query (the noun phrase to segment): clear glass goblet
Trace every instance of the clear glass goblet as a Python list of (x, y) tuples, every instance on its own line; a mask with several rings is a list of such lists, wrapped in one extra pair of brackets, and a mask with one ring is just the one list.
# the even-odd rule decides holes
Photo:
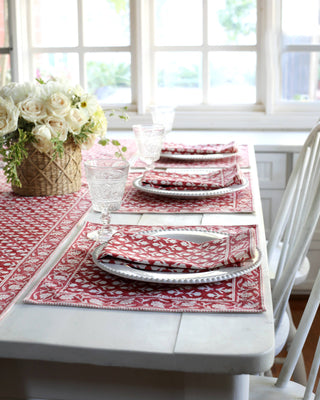
[(110, 212), (114, 211), (120, 208), (127, 180), (129, 168), (129, 164), (127, 161), (114, 158), (105, 158), (101, 159), (96, 159), (87, 161), (84, 163), (86, 176), (89, 187), (93, 210), (101, 213), (102, 228), (88, 233), (88, 238), (100, 242), (105, 242), (109, 240), (115, 231), (110, 225)]
[(163, 106), (157, 105), (155, 106), (151, 106), (150, 109), (152, 117), (153, 124), (160, 124), (165, 126), (165, 133), (167, 134), (171, 132), (172, 130), (175, 115), (175, 111), (174, 107), (170, 106)]
[(146, 167), (145, 166), (146, 170), (151, 170), (154, 168), (154, 164), (160, 157), (163, 140), (165, 133), (165, 129), (164, 125), (133, 125), (133, 130), (138, 150), (138, 155), (141, 161), (145, 163)]

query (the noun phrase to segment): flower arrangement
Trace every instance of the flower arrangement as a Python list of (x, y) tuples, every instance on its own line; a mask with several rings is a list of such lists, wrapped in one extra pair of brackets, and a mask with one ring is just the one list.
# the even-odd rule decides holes
[[(17, 168), (28, 154), (26, 145), (30, 143), (41, 153), (50, 153), (55, 157), (63, 154), (65, 142), (72, 140), (83, 149), (90, 149), (98, 138), (100, 144), (105, 145), (111, 143), (117, 147), (116, 155), (122, 157), (127, 148), (121, 146), (119, 142), (115, 140), (110, 141), (106, 136), (107, 128), (107, 119), (95, 96), (85, 93), (81, 86), (73, 86), (67, 82), (51, 78), (48, 82), (37, 80), (33, 83), (10, 83), (0, 89), (0, 153), (3, 157), (4, 171), (8, 181), (17, 186), (21, 186), (17, 172)], [(119, 118), (127, 119), (126, 114), (122, 113)]]

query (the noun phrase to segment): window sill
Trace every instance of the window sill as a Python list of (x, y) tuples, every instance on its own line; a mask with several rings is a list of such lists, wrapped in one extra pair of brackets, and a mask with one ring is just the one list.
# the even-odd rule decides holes
[[(305, 112), (283, 112), (270, 115), (262, 112), (211, 112), (207, 111), (201, 112), (184, 112), (176, 111), (174, 123), (174, 129), (215, 130), (276, 130), (280, 131), (285, 130), (297, 130), (310, 131), (319, 118), (319, 112), (314, 112), (307, 113)], [(109, 125), (110, 129), (126, 129), (127, 125), (131, 128), (132, 124), (148, 124), (152, 122), (150, 113), (141, 115), (129, 112), (129, 121), (124, 121), (116, 117), (109, 118)]]
[[(299, 152), (305, 141), (308, 135), (309, 130), (292, 131), (288, 130), (269, 131), (265, 130), (218, 130), (202, 130), (198, 129), (186, 130), (179, 130), (175, 129), (167, 136), (167, 140), (177, 142), (182, 141), (187, 142), (191, 142), (193, 136), (196, 134), (200, 144), (213, 140), (209, 137), (214, 134), (214, 138), (221, 137), (221, 142), (228, 142), (234, 140), (238, 143), (248, 143), (254, 145), (255, 151), (258, 152), (288, 152), (292, 153)], [(127, 122), (127, 127), (123, 125), (121, 130), (109, 128), (108, 133), (110, 137), (115, 137), (121, 141), (121, 137), (134, 137), (131, 128), (131, 123)]]

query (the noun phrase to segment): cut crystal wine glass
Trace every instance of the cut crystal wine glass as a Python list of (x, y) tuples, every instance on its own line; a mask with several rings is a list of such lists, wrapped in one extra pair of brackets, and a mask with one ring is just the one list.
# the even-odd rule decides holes
[(86, 176), (89, 187), (92, 202), (92, 206), (94, 210), (101, 213), (101, 218), (102, 228), (88, 233), (89, 238), (99, 242), (104, 242), (109, 240), (115, 231), (110, 225), (110, 212), (117, 210), (120, 208), (127, 180), (129, 168), (129, 163), (126, 161), (113, 158), (104, 158), (102, 159), (96, 159), (87, 161), (84, 163)]

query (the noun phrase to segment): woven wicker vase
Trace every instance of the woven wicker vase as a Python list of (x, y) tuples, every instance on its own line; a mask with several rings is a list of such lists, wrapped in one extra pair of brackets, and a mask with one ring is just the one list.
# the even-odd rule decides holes
[(22, 186), (18, 187), (12, 184), (12, 190), (17, 194), (25, 196), (40, 196), (61, 195), (75, 192), (79, 190), (81, 186), (81, 151), (80, 146), (71, 141), (64, 144), (64, 152), (61, 157), (57, 154), (54, 160), (50, 154), (40, 152), (31, 144), (27, 146), (28, 156), (17, 169), (19, 178)]

